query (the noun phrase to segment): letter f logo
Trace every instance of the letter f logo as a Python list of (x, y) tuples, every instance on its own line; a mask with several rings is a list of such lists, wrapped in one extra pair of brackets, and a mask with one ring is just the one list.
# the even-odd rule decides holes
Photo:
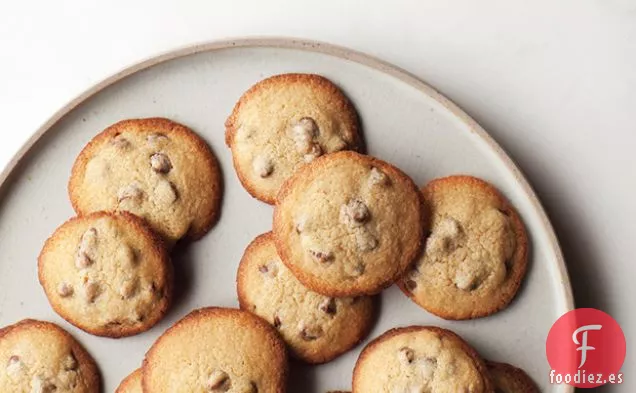
[[(582, 326), (575, 330), (572, 336), (572, 339), (575, 344), (580, 345), (576, 350), (582, 352), (581, 362), (578, 368), (580, 369), (585, 364), (586, 360), (587, 350), (595, 350), (596, 348), (587, 345), (588, 330), (601, 330), (602, 325), (586, 325)], [(580, 343), (577, 337), (582, 331), (582, 339)]]

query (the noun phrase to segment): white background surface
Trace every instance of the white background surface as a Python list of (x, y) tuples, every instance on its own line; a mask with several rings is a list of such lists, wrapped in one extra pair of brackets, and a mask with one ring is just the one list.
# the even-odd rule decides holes
[(86, 88), (122, 68), (153, 55), (188, 44), (227, 37), (254, 35), (281, 35), (322, 40), (366, 52), (404, 68), (440, 90), (480, 122), (522, 167), (545, 205), (560, 238), (572, 278), (578, 307), (597, 307), (613, 315), (623, 327), (628, 343), (627, 360), (623, 368), (626, 384), (602, 391), (636, 392), (636, 313), (633, 305), (636, 298), (636, 264), (633, 245), (636, 238), (636, 121), (636, 0), (592, 0), (480, 1), (440, 0), (379, 2), (323, 0), (319, 1), (122, 1), (98, 2), (82, 1), (24, 1), (0, 2), (0, 111), (2, 118), (0, 149), (0, 166), (4, 166), (21, 145), (49, 116)]

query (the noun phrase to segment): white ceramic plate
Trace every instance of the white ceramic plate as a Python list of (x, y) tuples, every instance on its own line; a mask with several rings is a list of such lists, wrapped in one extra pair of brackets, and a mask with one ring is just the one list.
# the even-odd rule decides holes
[[(489, 318), (460, 322), (445, 321), (423, 311), (393, 287), (382, 293), (380, 317), (370, 337), (375, 337), (393, 327), (414, 324), (430, 324), (450, 328), (465, 337), (485, 358), (512, 363), (525, 369), (545, 392), (572, 392), (570, 387), (549, 385), (547, 364), (544, 347), (549, 328), (560, 315), (573, 308), (571, 289), (556, 237), (533, 191), (508, 156), (472, 119), (430, 87), (397, 68), (362, 54), (325, 44), (282, 39), (251, 39), (219, 42), (179, 50), (138, 64), (104, 81), (65, 107), (35, 134), (0, 177), (0, 327), (28, 317), (54, 321), (73, 333), (95, 357), (105, 378), (105, 392), (112, 392), (123, 377), (139, 366), (147, 349), (166, 328), (195, 308), (213, 305), (236, 307), (235, 274), (243, 250), (255, 236), (270, 229), (272, 208), (251, 198), (240, 185), (231, 163), (231, 155), (224, 143), (224, 122), (238, 97), (250, 86), (268, 75), (286, 72), (306, 72), (322, 74), (339, 84), (358, 109), (369, 153), (402, 167), (420, 186), (435, 177), (466, 172), (495, 183), (518, 209), (528, 229), (531, 242), (531, 261), (525, 282), (511, 307)], [(174, 258), (178, 284), (177, 301), (165, 320), (146, 334), (118, 340), (90, 336), (65, 322), (51, 310), (37, 279), (36, 259), (43, 243), (56, 227), (74, 214), (65, 191), (73, 160), (88, 141), (105, 127), (124, 118), (163, 116), (187, 124), (206, 139), (221, 162), (225, 186), (221, 220), (207, 236), (177, 252)], [(293, 364), (290, 391), (314, 393), (350, 388), (352, 368), (363, 345), (332, 362), (315, 368)]]

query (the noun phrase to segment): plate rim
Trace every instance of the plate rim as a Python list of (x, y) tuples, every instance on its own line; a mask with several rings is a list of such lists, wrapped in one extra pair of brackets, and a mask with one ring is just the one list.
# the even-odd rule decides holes
[[(8, 185), (7, 181), (18, 165), (36, 143), (52, 128), (68, 114), (84, 102), (108, 87), (138, 72), (168, 61), (200, 53), (235, 48), (278, 48), (298, 50), (323, 54), (354, 62), (392, 76), (432, 98), (447, 109), (488, 145), (513, 175), (530, 199), (532, 205), (540, 219), (540, 225), (547, 235), (552, 251), (556, 257), (561, 291), (567, 311), (574, 309), (574, 300), (572, 287), (562, 251), (553, 227), (543, 206), (531, 185), (518, 166), (499, 144), (471, 117), (457, 105), (434, 88), (406, 70), (371, 55), (339, 45), (309, 39), (277, 36), (256, 36), (206, 41), (179, 47), (150, 57), (124, 68), (89, 87), (57, 111), (36, 130), (22, 145), (0, 172), (0, 199)], [(564, 393), (574, 393), (574, 387), (567, 386)]]

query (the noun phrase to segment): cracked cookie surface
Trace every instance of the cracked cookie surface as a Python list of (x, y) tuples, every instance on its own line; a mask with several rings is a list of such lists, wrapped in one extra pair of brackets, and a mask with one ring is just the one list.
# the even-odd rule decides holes
[(259, 82), (242, 95), (226, 123), (226, 142), (232, 152), (234, 166), (241, 183), (252, 196), (272, 205), (281, 186), (299, 167), (325, 154), (342, 150), (356, 150), (359, 145), (359, 127), (356, 112), (352, 105), (337, 86), (322, 76), (311, 74), (283, 74), (270, 77)]
[(540, 391), (532, 379), (522, 370), (509, 364), (489, 361), (486, 361), (486, 365), (497, 393), (540, 393)]
[(96, 211), (128, 211), (147, 220), (151, 227), (163, 237), (166, 244), (170, 246), (183, 237), (195, 240), (207, 233), (219, 215), (221, 192), (221, 176), (217, 161), (207, 144), (197, 135), (185, 126), (164, 118), (146, 118), (121, 121), (109, 127), (90, 141), (75, 161), (68, 187), (69, 195), (76, 212), (81, 215)]
[(280, 260), (276, 251), (272, 235), (270, 231), (254, 239), (246, 249), (238, 270), (237, 287), (241, 308), (260, 316), (277, 329), (291, 350), (294, 356), (309, 363), (323, 363), (331, 360), (352, 348), (369, 333), (374, 317), (374, 299), (366, 296), (343, 298), (335, 298), (324, 296), (309, 290), (300, 283)]
[(528, 247), (526, 231), (516, 211), (506, 199), (490, 184), (477, 178), (468, 176), (452, 176), (431, 181), (421, 190), (431, 214), (431, 229), (423, 255), (398, 284), (406, 295), (419, 305), (430, 312), (446, 319), (468, 319), (486, 316), (505, 308), (515, 296), (526, 272)]
[(189, 393), (193, 392), (262, 393), (284, 393), (286, 388), (287, 368), (287, 357), (285, 345), (275, 330), (265, 321), (249, 312), (233, 309), (209, 307), (193, 311), (166, 331), (152, 346), (145, 358), (142, 373), (143, 389), (144, 393)]
[(127, 212), (115, 213), (97, 212), (89, 215), (73, 218), (61, 225), (45, 243), (38, 260), (38, 274), (40, 282), (53, 309), (70, 323), (89, 333), (101, 336), (120, 337), (135, 335), (151, 328), (165, 315), (172, 297), (173, 274), (171, 262), (161, 241), (141, 219)]
[(117, 389), (116, 389), (115, 393), (143, 393), (142, 384), (142, 372), (141, 368), (136, 370), (129, 375), (122, 381)]
[(363, 350), (354, 368), (353, 383), (353, 393), (375, 392), (380, 393), (455, 393), (459, 392), (476, 393), (494, 393), (493, 387), (483, 361), (472, 347), (456, 334), (448, 330), (430, 326), (413, 326), (390, 330), (374, 340)]
[(400, 277), (419, 253), (424, 235), (424, 210), (420, 192), (408, 176), (390, 164), (375, 158), (349, 151), (345, 151), (324, 156), (301, 168), (285, 183), (279, 195), (274, 215), (273, 231), (278, 252), (283, 262), (304, 285), (314, 291), (324, 295), (337, 297), (375, 294), (391, 284)]
[(79, 343), (68, 333), (53, 323), (33, 320), (24, 320), (13, 325), (0, 329), (0, 391), (15, 393), (52, 393), (56, 392), (73, 393), (99, 393), (101, 389), (99, 373), (93, 359)]

